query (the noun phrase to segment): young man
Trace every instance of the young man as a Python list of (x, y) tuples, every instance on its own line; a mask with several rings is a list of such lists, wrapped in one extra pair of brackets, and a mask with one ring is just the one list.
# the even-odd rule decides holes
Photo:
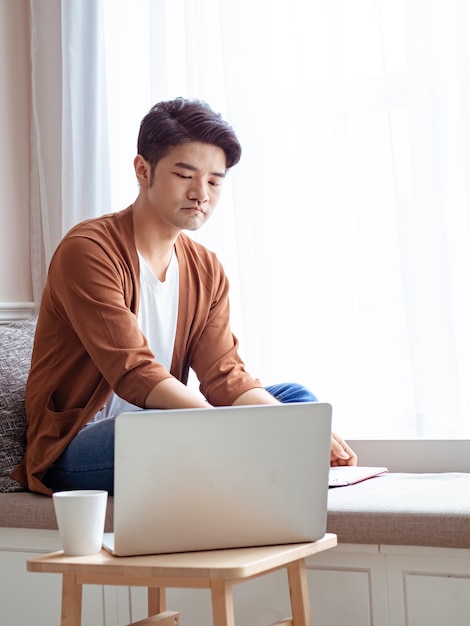
[[(12, 475), (32, 490), (48, 494), (57, 489), (102, 488), (112, 493), (114, 464), (114, 418), (125, 410), (189, 408), (208, 406), (312, 401), (316, 398), (301, 385), (277, 385), (266, 389), (246, 371), (229, 324), (228, 281), (216, 256), (182, 232), (198, 230), (209, 218), (217, 205), (227, 171), (240, 160), (241, 149), (232, 128), (202, 102), (180, 99), (155, 105), (141, 123), (134, 166), (140, 190), (135, 203), (123, 211), (80, 223), (65, 236), (52, 258), (41, 303), (30, 372), (26, 388), (27, 444), (25, 459)], [(332, 437), (331, 464), (355, 464), (355, 453), (336, 435)], [(186, 386), (190, 367), (197, 373), (202, 396)]]

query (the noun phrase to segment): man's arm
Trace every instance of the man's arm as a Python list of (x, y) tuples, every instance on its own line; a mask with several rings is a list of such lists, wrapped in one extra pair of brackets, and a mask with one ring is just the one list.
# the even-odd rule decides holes
[[(154, 387), (147, 397), (145, 404), (146, 409), (154, 408), (159, 409), (194, 408), (201, 408), (211, 406), (200, 394), (189, 388), (175, 378), (167, 378)], [(263, 388), (253, 388), (243, 393), (233, 402), (233, 406), (240, 405), (273, 404), (280, 404), (278, 400)]]
[(243, 393), (233, 402), (233, 406), (242, 405), (270, 404), (281, 404), (274, 396), (269, 393), (263, 388), (253, 388)]
[(178, 380), (172, 377), (162, 381), (155, 386), (148, 395), (145, 402), (145, 408), (149, 409), (153, 408), (157, 409), (200, 408), (206, 408), (210, 406), (201, 395), (189, 388)]

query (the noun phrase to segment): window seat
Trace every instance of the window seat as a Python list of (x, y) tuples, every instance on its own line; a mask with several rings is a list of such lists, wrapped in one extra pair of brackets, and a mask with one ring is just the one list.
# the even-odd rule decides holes
[[(469, 457), (465, 442), (454, 442), (459, 448), (446, 455), (460, 472), (410, 473), (406, 464), (396, 468), (387, 457), (388, 450), (383, 449), (383, 442), (371, 443), (369, 451), (362, 451), (360, 442), (351, 443), (364, 465), (385, 464), (393, 471), (387, 475), (368, 480), (353, 486), (330, 489), (329, 496), (328, 531), (336, 533), (340, 543), (406, 545), (466, 548), (470, 546), (470, 472), (466, 461)], [(0, 327), (0, 342), (2, 346), (2, 358), (0, 364), (0, 493), (0, 528), (57, 529), (52, 500), (46, 497), (24, 492), (21, 486), (10, 478), (10, 472), (20, 461), (24, 453), (26, 422), (24, 410), (24, 389), (29, 366), (36, 323), (36, 318), (31, 318)], [(434, 442), (422, 442), (424, 459), (438, 464), (443, 455), (429, 447)], [(398, 459), (403, 463), (409, 443), (398, 442)], [(108, 505), (107, 530), (112, 529), (112, 498)], [(467, 464), (459, 467), (463, 459)], [(414, 451), (411, 458), (418, 457)]]
[[(352, 486), (329, 489), (328, 531), (338, 534), (339, 546), (308, 564), (310, 593), (323, 626), (335, 626), (347, 617), (349, 626), (406, 626), (410, 624), (432, 626), (467, 624), (470, 604), (470, 441), (414, 441), (348, 440), (363, 465), (387, 465), (392, 473)], [(52, 499), (26, 491), (9, 476), (24, 454), (26, 423), (24, 411), (24, 389), (30, 361), (35, 325), (35, 318), (0, 326), (2, 354), (0, 361), (0, 552), (2, 583), (0, 590), (1, 613), (4, 623), (58, 624), (60, 588), (55, 576), (45, 577), (39, 592), (37, 579), (26, 572), (26, 557), (61, 549)], [(92, 625), (107, 626), (133, 621), (136, 606), (147, 607), (131, 590), (103, 589), (102, 594), (88, 595), (86, 601)], [(194, 604), (191, 597), (180, 595), (174, 604), (195, 624), (195, 615), (204, 615), (196, 623), (210, 623), (204, 608)], [(256, 585), (241, 605), (247, 616), (243, 623), (253, 624), (251, 607), (259, 605), (260, 589)], [(272, 620), (272, 607), (283, 596), (270, 588), (266, 593), (265, 619), (256, 620), (256, 626)], [(113, 499), (109, 498), (105, 530), (113, 529)], [(37, 604), (23, 601), (39, 593), (49, 602), (40, 604), (41, 619)], [(286, 612), (279, 606), (279, 619)]]

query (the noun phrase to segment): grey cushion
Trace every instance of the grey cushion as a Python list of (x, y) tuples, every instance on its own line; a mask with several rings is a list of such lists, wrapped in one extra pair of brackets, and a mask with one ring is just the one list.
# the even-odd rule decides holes
[[(57, 525), (52, 498), (46, 496), (24, 491), (23, 493), (0, 493), (0, 527), (57, 530)], [(108, 497), (107, 510), (105, 525), (105, 531), (109, 532), (113, 530), (113, 497)]]
[(0, 470), (0, 492), (9, 492), (20, 491), (24, 489), (19, 483), (10, 477), (10, 473), (22, 460), (25, 448), (26, 421), (24, 404), (25, 386), (30, 366), (32, 348), (37, 319), (33, 318), (5, 325), (0, 325)]
[(352, 543), (427, 546), (458, 548), (470, 548), (470, 473), (427, 473), (419, 474), (390, 473), (352, 486), (330, 489), (328, 500), (328, 531), (338, 534), (338, 541), (342, 543)]
[[(391, 474), (348, 487), (330, 489), (328, 509), (328, 531), (337, 533), (339, 542), (344, 543), (429, 546), (455, 548), (470, 548), (470, 474), (445, 473), (441, 474)], [(52, 499), (41, 495), (30, 493), (0, 494), (0, 527), (57, 529)], [(113, 530), (113, 498), (109, 497), (105, 530)]]

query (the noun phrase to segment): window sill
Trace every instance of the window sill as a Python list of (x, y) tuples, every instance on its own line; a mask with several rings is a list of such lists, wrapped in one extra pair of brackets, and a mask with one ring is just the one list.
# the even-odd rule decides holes
[(420, 473), (445, 472), (470, 472), (470, 439), (348, 439), (348, 443), (358, 456), (358, 464), (366, 466), (386, 466), (392, 472), (416, 472)]

